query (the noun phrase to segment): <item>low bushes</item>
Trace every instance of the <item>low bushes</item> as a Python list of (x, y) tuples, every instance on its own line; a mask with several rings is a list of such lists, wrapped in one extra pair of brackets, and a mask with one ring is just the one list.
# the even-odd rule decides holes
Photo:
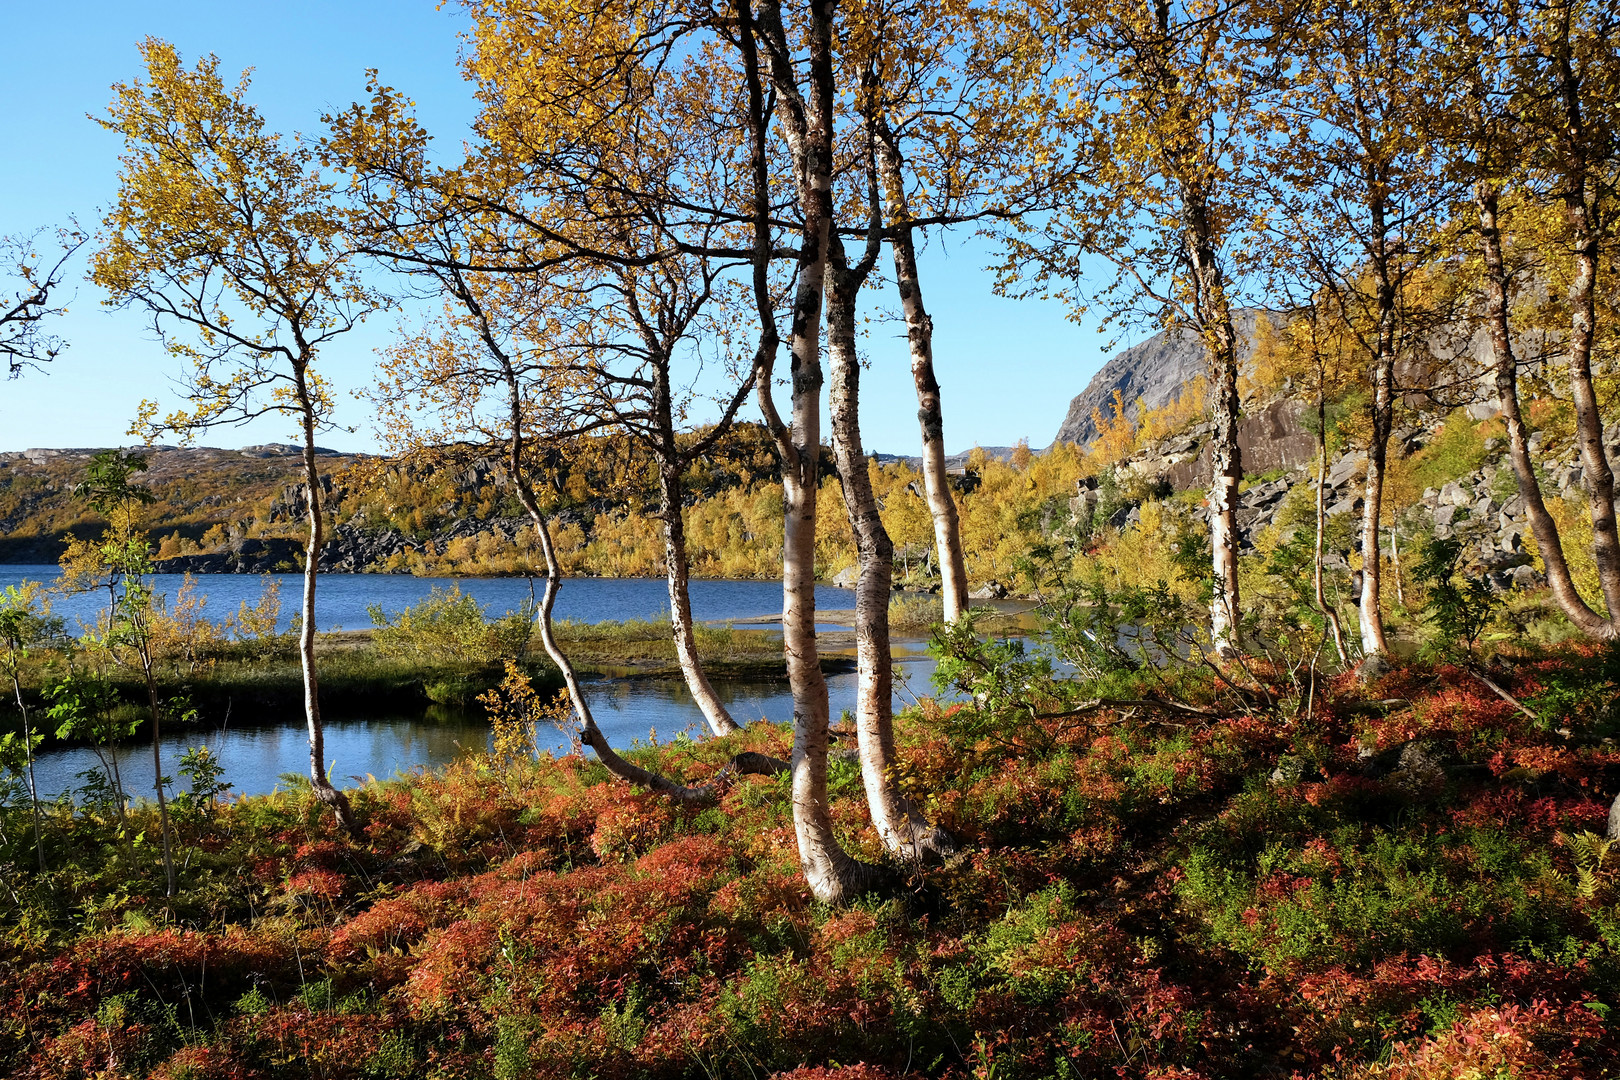
[[(1366, 689), (1345, 678), (1318, 688), (1312, 713), (1245, 714), (1190, 680), (1177, 688), (1206, 718), (1119, 707), (1048, 721), (1011, 739), (961, 716), (976, 706), (926, 703), (899, 721), (907, 787), (964, 842), (964, 854), (896, 892), (835, 910), (812, 903), (798, 871), (785, 777), (719, 776), (740, 749), (787, 756), (789, 732), (761, 723), (732, 738), (637, 748), (635, 758), (689, 784), (720, 779), (720, 806), (697, 812), (622, 786), (581, 756), (484, 758), (350, 791), (362, 832), (341, 836), (305, 791), (237, 801), (184, 821), (182, 895), (164, 904), (149, 839), (119, 849), (94, 818), (57, 812), (48, 824), (47, 873), (25, 869), (32, 838), (19, 808), (5, 809), (0, 918), (0, 1070), (21, 1076), (791, 1077), (800, 1080), (1093, 1077), (1604, 1077), (1620, 1050), (1610, 1011), (1620, 995), (1620, 856), (1593, 840), (1620, 775), (1620, 755), (1604, 742), (1615, 686), (1608, 658), (1588, 650), (1526, 659), (1496, 677), (1545, 722), (1508, 707), (1459, 667), (1407, 665)], [(857, 855), (879, 858), (854, 767), (835, 765), (832, 815)], [(1441, 765), (1427, 774), (1399, 751), (1416, 744)]]

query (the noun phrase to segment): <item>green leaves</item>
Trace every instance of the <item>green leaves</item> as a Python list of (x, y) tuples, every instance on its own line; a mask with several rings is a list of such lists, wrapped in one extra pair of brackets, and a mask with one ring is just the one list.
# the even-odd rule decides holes
[(1459, 572), (1463, 544), (1456, 538), (1430, 540), (1423, 548), (1421, 557), (1413, 572), (1413, 577), (1428, 588), (1428, 597), (1425, 607), (1425, 620), (1436, 633), (1434, 646), (1442, 655), (1459, 652), (1470, 655), (1481, 633), (1494, 615), (1498, 602), (1485, 579), (1467, 577)]

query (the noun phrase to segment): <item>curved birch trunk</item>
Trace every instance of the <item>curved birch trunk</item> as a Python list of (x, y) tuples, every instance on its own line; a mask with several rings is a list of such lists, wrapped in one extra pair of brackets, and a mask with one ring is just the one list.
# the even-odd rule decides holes
[(331, 784), (326, 774), (324, 754), (324, 733), (319, 700), (319, 686), (315, 655), (316, 614), (315, 607), (319, 558), (324, 545), (324, 528), (321, 490), (315, 450), (315, 420), (314, 403), (309, 395), (304, 365), (295, 367), (295, 382), (303, 436), (303, 461), (307, 490), (308, 541), (306, 546), (299, 641), (299, 651), (303, 677), (312, 789), (317, 799), (331, 809), (339, 825), (351, 834), (357, 826), (347, 796)]
[(545, 516), (531, 509), (531, 517), (540, 540), (547, 566), (547, 582), (538, 614), (538, 622), (542, 643), (549, 657), (562, 673), (570, 700), (580, 721), (582, 741), (594, 751), (612, 775), (633, 784), (644, 787), (681, 802), (697, 806), (709, 806), (718, 801), (718, 794), (711, 786), (689, 787), (637, 766), (618, 755), (597, 726), (573, 665), (555, 638), (551, 615), (563, 579)]
[(554, 635), (552, 612), (564, 576), (549, 529), (548, 519), (541, 509), (524, 469), (523, 419), (515, 372), (503, 354), (499, 357), (511, 396), (510, 410), (509, 469), (513, 484), (540, 540), (547, 571), (546, 587), (536, 617), (543, 648), (564, 679), (565, 687), (581, 728), (581, 738), (597, 755), (611, 775), (687, 804), (705, 806), (715, 803), (719, 796), (712, 786), (688, 787), (635, 765), (616, 753), (597, 726), (575, 669)]
[(932, 350), (933, 322), (923, 303), (909, 206), (905, 195), (899, 150), (886, 126), (878, 125), (876, 157), (886, 201), (886, 212), (891, 225), (890, 244), (894, 262), (895, 279), (907, 328), (907, 340), (918, 403), (918, 418), (921, 431), (924, 492), (934, 527), (936, 552), (940, 570), (943, 619), (948, 624), (955, 622), (969, 606), (968, 588), (958, 511), (946, 472), (940, 387), (935, 374)]
[(1480, 221), (1480, 246), (1484, 268), (1485, 325), (1491, 348), (1495, 391), (1500, 401), (1508, 437), (1509, 459), (1526, 505), (1527, 517), (1541, 557), (1549, 588), (1563, 612), (1582, 633), (1600, 640), (1613, 639), (1618, 631), (1613, 621), (1590, 608), (1577, 591), (1563, 549), (1557, 525), (1546, 507), (1528, 447), (1528, 435), (1517, 393), (1517, 363), (1512, 347), (1508, 313), (1509, 281), (1502, 252), (1497, 190), (1483, 182), (1475, 189), (1475, 202)]
[(832, 266), (828, 272), (827, 339), (831, 371), (829, 406), (834, 448), (846, 507), (858, 546), (859, 558), (855, 626), (857, 645), (858, 681), (855, 717), (862, 777), (872, 820), (886, 850), (910, 862), (937, 859), (956, 850), (946, 832), (933, 826), (899, 790), (894, 778), (898, 761), (893, 730), (893, 670), (888, 610), (892, 585), (893, 545), (881, 519), (861, 441), (859, 422), (860, 366), (855, 337), (855, 319), (859, 282), (841, 267)]
[(659, 469), (660, 492), (666, 556), (666, 570), (673, 636), (678, 662), (689, 690), (715, 735), (723, 736), (741, 731), (709, 681), (699, 654), (691, 608), (689, 589), (689, 565), (683, 518), (680, 479), (671, 466), (661, 465)]

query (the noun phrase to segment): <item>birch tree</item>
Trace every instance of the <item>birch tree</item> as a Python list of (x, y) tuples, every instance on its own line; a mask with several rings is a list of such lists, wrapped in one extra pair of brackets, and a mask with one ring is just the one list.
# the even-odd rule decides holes
[[(1360, 543), (1363, 576), (1359, 604), (1360, 647), (1368, 657), (1388, 653), (1381, 603), (1383, 554), (1380, 542), (1388, 445), (1401, 392), (1399, 364), (1424, 351), (1452, 314), (1442, 295), (1424, 286), (1443, 256), (1455, 193), (1433, 148), (1431, 125), (1438, 89), (1419, 64), (1416, 42), (1439, 36), (1447, 20), (1435, 5), (1401, 3), (1374, 9), (1337, 0), (1321, 0), (1285, 12), (1287, 22), (1276, 28), (1268, 63), (1283, 68), (1281, 90), (1268, 98), (1272, 136), (1264, 142), (1264, 170), (1276, 185), (1271, 220), (1285, 247), (1284, 261), (1323, 297), (1312, 299), (1312, 317), (1334, 315), (1366, 361), (1371, 389)], [(1429, 366), (1407, 363), (1407, 374)]]
[(0, 236), (0, 271), (8, 278), (0, 290), (0, 356), (5, 360), (8, 377), (17, 378), (25, 369), (52, 362), (65, 346), (64, 340), (49, 331), (52, 322), (67, 313), (61, 294), (65, 285), (67, 264), (87, 240), (75, 227), (56, 231), (56, 253), (48, 255), (41, 248), (46, 229), (24, 235)]
[(307, 524), (299, 645), (313, 792), (346, 829), (355, 825), (347, 799), (327, 778), (315, 648), (318, 565), (326, 528), (316, 435), (332, 426), (333, 392), (317, 368), (322, 349), (384, 303), (363, 280), (347, 241), (339, 190), (317, 168), (315, 150), (306, 142), (273, 134), (247, 99), (248, 79), (227, 89), (211, 55), (187, 69), (172, 44), (149, 38), (141, 46), (147, 80), (120, 84), (103, 126), (124, 138), (118, 194), (103, 223), (102, 245), (92, 258), (92, 278), (109, 292), (111, 304), (145, 309), (171, 355), (188, 362), (188, 406), (160, 418), (157, 403), (144, 402), (134, 430), (150, 439), (169, 431), (189, 438), (201, 430), (275, 415), (293, 420), (302, 449)]
[[(1620, 60), (1611, 46), (1620, 18), (1609, 6), (1571, 1), (1521, 6), (1491, 5), (1459, 21), (1459, 29), (1430, 53), (1448, 75), (1455, 93), (1436, 125), (1451, 149), (1451, 165), (1471, 195), (1481, 283), (1480, 321), (1489, 343), (1493, 379), (1508, 435), (1508, 453), (1553, 596), (1570, 621), (1586, 636), (1605, 641), (1620, 637), (1620, 537), (1616, 534), (1613, 471), (1606, 449), (1593, 365), (1603, 258), (1619, 241), (1615, 180), (1620, 144)], [(1576, 589), (1558, 526), (1549, 511), (1536, 473), (1520, 396), (1521, 369), (1536, 356), (1523, 356), (1525, 340), (1536, 340), (1546, 358), (1562, 356), (1593, 531), (1592, 552), (1601, 585), (1602, 611), (1587, 602)], [(1551, 294), (1538, 319), (1524, 318), (1523, 301), (1539, 279)]]
[[(741, 154), (733, 76), (709, 55), (675, 53), (703, 36), (682, 9), (603, 3), (589, 24), (565, 17), (557, 4), (472, 4), (476, 45), (465, 66), (478, 87), (480, 140), (465, 161), (440, 168), (425, 161), (426, 141), (413, 142), (407, 104), (389, 88), (373, 87), (372, 101), (335, 118), (328, 151), (358, 174), (372, 253), (397, 269), (443, 282), (446, 273), (543, 282), (559, 327), (572, 344), (549, 355), (582, 378), (569, 379), (575, 410), (589, 411), (647, 448), (656, 463), (673, 636), (684, 678), (715, 735), (739, 730), (702, 668), (691, 610), (682, 474), (724, 439), (751, 392), (752, 369), (731, 347), (739, 328), (730, 300), (742, 294), (736, 270), (748, 261), (734, 210), (719, 209), (733, 198)], [(696, 439), (685, 434), (705, 356), (721, 371), (716, 421)]]
[(553, 610), (566, 576), (557, 553), (544, 496), (546, 451), (603, 423), (587, 414), (582, 425), (568, 405), (582, 376), (552, 354), (569, 350), (549, 315), (546, 291), (510, 278), (484, 282), (446, 265), (437, 269), (448, 305), (439, 320), (400, 340), (389, 352), (376, 398), (388, 422), (389, 438), (398, 451), (442, 457), (447, 446), (502, 447), (506, 461), (507, 481), (531, 521), (545, 562), (546, 586), (535, 617), (543, 648), (562, 677), (583, 740), (614, 776), (689, 804), (712, 805), (718, 797), (714, 786), (689, 787), (635, 765), (617, 753), (598, 726), (576, 669), (554, 633)]
[[(1076, 154), (1075, 182), (1062, 212), (1040, 220), (1014, 223), (1003, 268), (1003, 289), (1018, 296), (1043, 291), (1066, 298), (1080, 309), (1099, 303), (1116, 319), (1145, 317), (1194, 329), (1203, 342), (1210, 373), (1212, 433), (1209, 444), (1212, 473), (1209, 500), (1212, 558), (1211, 634), (1219, 653), (1238, 653), (1242, 607), (1237, 570), (1236, 500), (1243, 473), (1239, 444), (1238, 342), (1232, 314), (1250, 221), (1248, 184), (1258, 90), (1247, 78), (1249, 45), (1241, 35), (1233, 8), (1196, 1), (1180, 5), (1163, 0), (1142, 4), (1111, 0), (1091, 7), (1062, 9), (1047, 25), (1049, 49), (1069, 58), (1070, 103), (1044, 152)], [(1080, 286), (1088, 256), (1105, 258), (1119, 270), (1113, 282), (1088, 294)]]
[[(748, 97), (754, 237), (754, 290), (761, 331), (754, 376), (760, 408), (782, 461), (784, 505), (783, 636), (790, 684), (794, 701), (794, 742), (791, 763), (791, 801), (801, 866), (814, 896), (828, 902), (845, 902), (874, 882), (873, 868), (853, 860), (837, 841), (828, 809), (827, 766), (830, 721), (827, 685), (820, 666), (815, 624), (815, 547), (823, 374), (820, 347), (834, 223), (834, 130), (837, 101), (834, 49), (835, 0), (811, 0), (804, 15), (802, 47), (795, 49), (777, 0), (766, 0), (751, 11), (748, 0), (737, 0), (737, 41), (741, 50)], [(794, 176), (800, 222), (795, 291), (789, 316), (790, 412), (784, 419), (774, 401), (775, 313), (766, 283), (772, 246), (764, 98), (767, 84), (775, 94)]]

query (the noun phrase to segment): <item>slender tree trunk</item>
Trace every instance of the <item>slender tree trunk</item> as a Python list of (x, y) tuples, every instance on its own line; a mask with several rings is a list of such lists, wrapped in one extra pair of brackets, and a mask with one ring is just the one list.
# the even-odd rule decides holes
[(709, 785), (692, 789), (635, 765), (617, 754), (598, 727), (572, 662), (555, 637), (552, 614), (563, 578), (562, 568), (549, 530), (549, 525), (527, 476), (524, 455), (523, 416), (516, 374), (504, 354), (497, 358), (502, 364), (510, 396), (509, 469), (513, 485), (539, 537), (547, 571), (546, 585), (536, 618), (544, 650), (562, 675), (567, 693), (580, 724), (582, 741), (593, 749), (611, 775), (691, 805), (713, 805), (718, 795)]
[(122, 785), (121, 770), (118, 764), (118, 748), (115, 742), (109, 742), (109, 757), (103, 760), (104, 768), (112, 778), (115, 797), (115, 809), (120, 828), (123, 835), (128, 854), (133, 858), (134, 853), (127, 815), (129, 798)]
[(547, 565), (547, 581), (537, 618), (543, 646), (552, 661), (562, 673), (569, 698), (580, 720), (582, 741), (594, 751), (613, 776), (684, 803), (700, 806), (713, 805), (717, 800), (717, 793), (710, 787), (688, 787), (635, 765), (617, 754), (596, 724), (574, 667), (554, 636), (552, 617), (555, 600), (561, 586), (562, 574), (545, 517), (531, 509), (531, 517), (540, 540)]
[(1398, 604), (1404, 609), (1405, 605), (1404, 593), (1397, 534), (1393, 524), (1390, 528), (1390, 547), (1392, 558), (1397, 599)]
[(1557, 525), (1546, 507), (1528, 447), (1528, 435), (1517, 393), (1517, 362), (1512, 348), (1508, 308), (1510, 283), (1502, 252), (1497, 189), (1483, 181), (1475, 189), (1476, 208), (1480, 219), (1480, 246), (1484, 270), (1484, 322), (1491, 348), (1495, 391), (1500, 402), (1508, 437), (1509, 456), (1553, 597), (1573, 624), (1586, 635), (1606, 641), (1615, 637), (1618, 629), (1612, 620), (1592, 610), (1577, 591), (1564, 553)]
[(728, 735), (740, 730), (714, 689), (705, 672), (698, 649), (689, 593), (689, 564), (683, 517), (683, 502), (680, 477), (673, 464), (659, 463), (660, 511), (664, 526), (667, 578), (673, 635), (678, 661), (689, 690), (715, 735)]
[(1241, 414), (1235, 332), (1219, 266), (1207, 225), (1207, 211), (1195, 205), (1189, 213), (1195, 224), (1189, 235), (1189, 254), (1199, 286), (1199, 315), (1211, 370), (1213, 429), (1210, 442), (1212, 471), (1210, 500), (1213, 589), (1211, 612), (1211, 637), (1218, 655), (1237, 656), (1242, 650), (1239, 622), (1242, 610), (1238, 576), (1236, 508), (1243, 472), (1237, 431)]
[(1385, 207), (1381, 192), (1387, 188), (1384, 176), (1369, 178), (1366, 189), (1374, 193), (1369, 210), (1373, 226), (1372, 263), (1377, 276), (1377, 331), (1373, 378), (1374, 388), (1365, 482), (1361, 545), (1363, 581), (1358, 610), (1363, 654), (1369, 657), (1385, 655), (1388, 651), (1381, 609), (1382, 558), (1380, 529), (1388, 444), (1393, 426), (1394, 406), (1394, 371), (1397, 354), (1397, 286), (1391, 275)]
[[(1392, 350), (1376, 359), (1374, 375), (1374, 396), (1371, 413), (1372, 429), (1369, 442), (1364, 494), (1361, 546), (1363, 581), (1359, 605), (1359, 621), (1363, 653), (1368, 656), (1381, 655), (1388, 651), (1381, 611), (1381, 526), (1382, 498), (1386, 469), (1388, 443), (1393, 424), (1393, 373), (1394, 359)], [(1381, 342), (1385, 332), (1380, 331)]]
[(1315, 601), (1330, 629), (1335, 649), (1341, 664), (1348, 663), (1348, 654), (1344, 644), (1342, 624), (1336, 607), (1327, 601), (1324, 583), (1325, 485), (1327, 453), (1325, 394), (1319, 389), (1317, 406), (1319, 430), (1319, 460), (1315, 508), (1315, 540), (1313, 564), (1314, 590)]
[(152, 745), (155, 778), (154, 785), (159, 810), (162, 835), (163, 864), (166, 878), (166, 895), (171, 898), (177, 894), (177, 880), (172, 851), (172, 838), (163, 778), (160, 745), (161, 708), (154, 676), (152, 661), (147, 645), (142, 641), (140, 655), (147, 692), (153, 728)]
[(827, 306), (827, 342), (831, 371), (829, 406), (834, 450), (841, 476), (843, 494), (859, 553), (855, 625), (857, 644), (858, 681), (855, 719), (863, 781), (873, 823), (887, 850), (911, 862), (938, 857), (955, 850), (950, 837), (932, 825), (900, 791), (895, 779), (898, 762), (893, 729), (893, 668), (889, 620), (889, 606), (893, 573), (893, 545), (881, 519), (861, 441), (859, 422), (860, 364), (856, 346), (855, 314), (861, 275), (849, 272), (836, 258), (828, 273)]
[[(783, 460), (784, 524), (784, 648), (794, 703), (794, 744), (791, 762), (791, 802), (802, 871), (815, 898), (836, 904), (854, 898), (871, 883), (871, 869), (851, 858), (839, 845), (832, 824), (827, 787), (829, 709), (826, 683), (820, 667), (815, 631), (815, 544), (822, 374), (819, 348), (832, 213), (834, 70), (832, 51), (833, 0), (811, 0), (808, 11), (809, 99), (801, 98), (777, 0), (767, 0), (760, 10), (759, 30), (770, 40), (771, 71), (787, 116), (786, 126), (795, 161), (802, 221), (796, 292), (792, 307), (790, 342), (791, 411), (785, 425), (771, 402), (771, 373), (767, 367), (756, 381), (762, 408)], [(764, 132), (754, 129), (756, 302), (760, 302), (760, 247), (762, 230), (768, 259), (768, 190), (762, 185)], [(775, 318), (768, 306), (761, 306), (761, 321)], [(745, 47), (745, 62), (751, 66), (752, 43)], [(761, 348), (759, 361), (769, 362), (769, 355)]]
[(305, 481), (308, 489), (307, 509), (308, 529), (302, 596), (299, 649), (304, 685), (305, 711), (308, 729), (312, 789), (317, 799), (331, 809), (340, 827), (352, 833), (356, 825), (348, 798), (331, 783), (326, 774), (323, 725), (321, 716), (315, 651), (318, 562), (324, 546), (323, 502), (316, 456), (314, 402), (310, 396), (303, 365), (296, 368), (296, 384), (302, 428)]
[(42, 872), (46, 869), (42, 835), (42, 816), (39, 803), (32, 751), (32, 731), (24, 698), (21, 691), (16, 666), (19, 662), (13, 649), (11, 658), (14, 693), (22, 723), (22, 734), (27, 782), (29, 787), (36, 852), (39, 868)]
[(1574, 273), (1569, 290), (1571, 328), (1568, 349), (1572, 400), (1576, 416), (1576, 430), (1593, 531), (1593, 554), (1604, 599), (1611, 621), (1620, 618), (1620, 541), (1614, 503), (1614, 474), (1603, 444), (1603, 422), (1592, 377), (1591, 357), (1595, 333), (1595, 302), (1600, 244), (1596, 229), (1591, 226), (1590, 212), (1583, 205), (1571, 207), (1569, 215), (1575, 236)]
[(942, 582), (943, 620), (948, 624), (956, 621), (969, 605), (967, 579), (957, 506), (946, 473), (940, 386), (935, 375), (932, 350), (933, 322), (924, 305), (918, 269), (910, 211), (905, 192), (898, 149), (886, 127), (878, 127), (877, 159), (886, 198), (896, 282), (907, 327), (907, 339), (917, 399), (922, 443), (922, 468), (925, 496), (934, 526), (936, 551)]

